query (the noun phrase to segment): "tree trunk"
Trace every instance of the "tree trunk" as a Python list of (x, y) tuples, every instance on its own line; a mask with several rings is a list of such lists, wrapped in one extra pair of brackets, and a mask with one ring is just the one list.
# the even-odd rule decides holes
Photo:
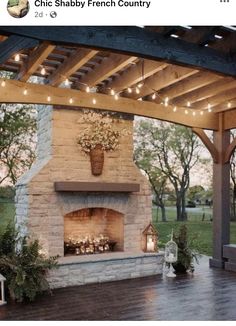
[(167, 221), (166, 214), (166, 210), (164, 205), (162, 206), (161, 207), (162, 221), (162, 222), (166, 222)]
[(177, 195), (176, 200), (176, 207), (177, 221), (181, 221), (181, 199), (179, 195)]

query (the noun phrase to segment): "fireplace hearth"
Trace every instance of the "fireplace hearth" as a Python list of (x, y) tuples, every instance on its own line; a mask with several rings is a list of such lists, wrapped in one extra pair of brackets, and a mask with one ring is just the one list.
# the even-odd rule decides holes
[(89, 157), (83, 153), (77, 143), (78, 131), (86, 127), (78, 122), (83, 112), (81, 108), (71, 109), (66, 107), (38, 106), (38, 134), (37, 161), (31, 168), (19, 181), (16, 187), (16, 217), (17, 223), (23, 233), (39, 240), (43, 250), (46, 254), (52, 256), (59, 255), (59, 268), (51, 273), (48, 278), (52, 287), (60, 287), (146, 276), (161, 273), (163, 254), (159, 253), (144, 253), (143, 232), (152, 219), (152, 200), (151, 189), (148, 181), (133, 162), (133, 117), (127, 116), (117, 118), (117, 128), (124, 128), (128, 131), (126, 136), (121, 137), (118, 150), (111, 152), (105, 152), (105, 158), (103, 172), (100, 176), (92, 176)]

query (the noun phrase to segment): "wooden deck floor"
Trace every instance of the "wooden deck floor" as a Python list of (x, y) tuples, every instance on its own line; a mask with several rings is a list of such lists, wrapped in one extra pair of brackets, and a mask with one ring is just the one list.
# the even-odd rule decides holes
[(48, 295), (40, 298), (35, 302), (31, 304), (10, 304), (0, 307), (0, 319), (3, 320), (145, 320), (236, 320), (236, 273), (229, 272), (217, 269), (210, 269), (208, 266), (208, 259), (204, 257), (193, 275), (179, 276), (174, 279), (170, 279), (158, 276), (129, 280), (59, 289), (53, 291), (53, 296)]

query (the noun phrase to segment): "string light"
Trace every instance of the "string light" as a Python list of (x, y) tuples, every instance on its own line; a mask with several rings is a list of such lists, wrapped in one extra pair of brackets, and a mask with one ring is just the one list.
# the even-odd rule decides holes
[(191, 105), (192, 104), (188, 101), (187, 103), (187, 107), (190, 107)]
[(25, 95), (29, 94), (28, 93), (27, 89), (24, 89), (23, 94)]
[(143, 85), (143, 83), (139, 83), (138, 86), (138, 88), (141, 88)]
[(41, 70), (41, 75), (45, 75), (46, 74), (46, 70), (43, 66)]
[(186, 108), (185, 112), (186, 116), (188, 114), (188, 110)]
[(132, 92), (132, 88), (129, 87), (127, 90), (129, 91), (127, 92), (131, 94)]
[(136, 89), (136, 94), (140, 94), (140, 90), (137, 86)]
[(205, 113), (202, 111), (200, 111), (200, 115), (203, 115)]
[(227, 107), (230, 108), (231, 108), (231, 102), (228, 102)]
[(71, 104), (73, 103), (73, 99), (71, 97), (69, 100), (70, 105)]
[(169, 100), (169, 99), (170, 98), (166, 97), (164, 103), (164, 104), (167, 108)]
[(95, 97), (92, 101), (92, 102), (95, 106), (96, 103), (96, 101)]
[(18, 54), (17, 53), (14, 57), (14, 61), (19, 62), (20, 60), (20, 55)]
[(152, 98), (152, 100), (155, 100), (156, 98), (156, 93), (153, 93)]
[(192, 115), (195, 116), (196, 114), (195, 110), (194, 112), (193, 110)]
[(69, 83), (69, 79), (66, 79), (65, 81), (65, 85), (68, 86), (69, 86), (70, 82)]
[(89, 93), (90, 91), (90, 87), (88, 85), (86, 88), (86, 92)]
[(177, 111), (177, 107), (176, 106), (173, 108), (173, 112), (176, 112)]
[(6, 83), (4, 80), (1, 82), (1, 87), (5, 87)]
[(48, 103), (49, 102), (51, 101), (51, 97), (49, 95), (47, 98)]
[(114, 98), (116, 99), (114, 100), (118, 100), (119, 98), (118, 94), (115, 94)]
[(111, 92), (110, 92), (113, 97), (115, 95), (115, 91), (112, 89), (111, 88)]
[(209, 102), (207, 107), (208, 111), (208, 112), (212, 112), (211, 104)]

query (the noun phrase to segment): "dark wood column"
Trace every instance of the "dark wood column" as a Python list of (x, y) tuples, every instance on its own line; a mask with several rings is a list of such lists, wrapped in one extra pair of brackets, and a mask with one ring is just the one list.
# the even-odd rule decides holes
[(210, 261), (210, 266), (215, 267), (224, 268), (223, 251), (223, 245), (229, 244), (230, 238), (230, 162), (225, 163), (225, 152), (228, 147), (230, 143), (230, 130), (224, 130), (223, 117), (223, 112), (219, 117), (219, 131), (214, 131), (214, 144), (218, 152), (218, 162), (213, 162), (213, 257)]

